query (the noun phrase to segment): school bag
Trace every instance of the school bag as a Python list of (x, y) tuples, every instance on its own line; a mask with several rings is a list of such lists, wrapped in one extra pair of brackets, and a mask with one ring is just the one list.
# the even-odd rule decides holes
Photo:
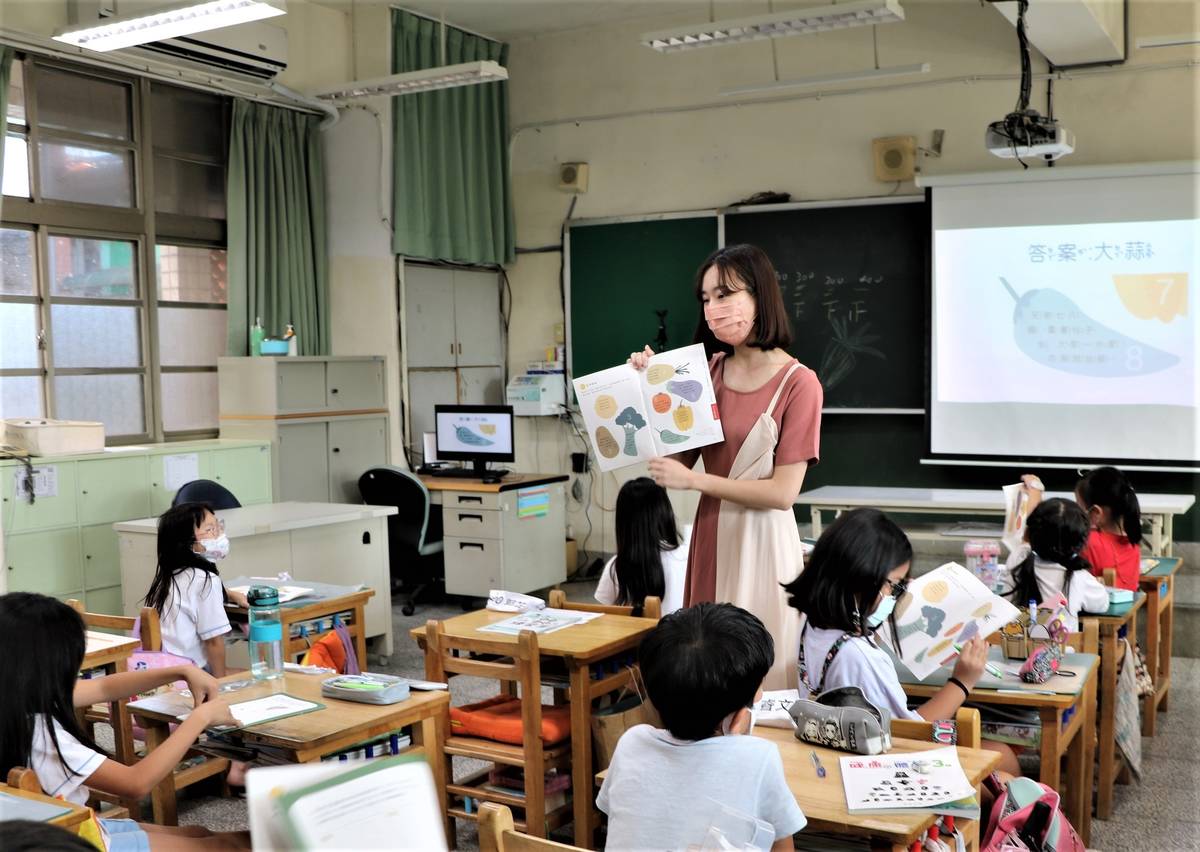
[(984, 780), (996, 799), (988, 823), (981, 852), (1086, 852), (1086, 848), (1061, 810), (1059, 794), (1052, 788), (1028, 778), (1017, 777), (1004, 786), (994, 774)]

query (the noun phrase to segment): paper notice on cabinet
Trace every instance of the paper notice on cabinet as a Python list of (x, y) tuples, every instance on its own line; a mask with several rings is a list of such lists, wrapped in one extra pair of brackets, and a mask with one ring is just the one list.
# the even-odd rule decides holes
[(168, 455), (163, 458), (164, 486), (167, 491), (174, 492), (184, 485), (200, 478), (198, 453), (188, 453), (186, 454)]

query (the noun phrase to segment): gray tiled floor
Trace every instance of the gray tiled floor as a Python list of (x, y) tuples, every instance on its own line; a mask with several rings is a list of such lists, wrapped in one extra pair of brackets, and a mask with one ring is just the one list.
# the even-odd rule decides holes
[[(1105, 822), (1094, 819), (1091, 848), (1103, 852), (1125, 852), (1129, 850), (1200, 850), (1200, 712), (1200, 660), (1175, 658), (1170, 711), (1159, 716), (1157, 737), (1143, 740), (1144, 778), (1140, 784), (1117, 785), (1113, 819)], [(429, 618), (452, 616), (462, 611), (456, 606), (423, 607), (413, 617), (405, 618), (396, 609), (394, 629), (396, 651), (386, 667), (371, 668), (416, 677), (423, 676), (423, 663), (417, 647), (407, 639), (407, 631)], [(181, 823), (200, 824), (216, 830), (234, 830), (246, 828), (245, 801), (208, 796), (180, 802)], [(459, 677), (452, 683), (452, 698), (457, 705), (495, 694), (494, 686), (478, 679)], [(477, 842), (474, 826), (459, 826), (459, 849), (476, 850)], [(568, 588), (569, 596), (582, 598), (589, 592), (587, 584), (574, 584)]]

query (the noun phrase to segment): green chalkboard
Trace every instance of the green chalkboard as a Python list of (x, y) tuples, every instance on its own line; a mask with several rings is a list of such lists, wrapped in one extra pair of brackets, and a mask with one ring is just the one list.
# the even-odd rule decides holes
[(912, 202), (882, 203), (727, 214), (725, 218), (725, 244), (751, 243), (765, 250), (776, 268), (794, 332), (793, 355), (817, 372), (824, 388), (826, 408), (920, 409), (924, 407), (926, 330), (927, 261), (929, 241), (929, 213), (925, 200)]
[(648, 344), (655, 348), (659, 327), (658, 311), (665, 310), (666, 350), (691, 344), (700, 312), (693, 288), (694, 274), (701, 263), (717, 246), (717, 221), (715, 215), (601, 224), (574, 223), (568, 231), (570, 257), (569, 326), (567, 333), (573, 376), (580, 376), (624, 362), (630, 352)]

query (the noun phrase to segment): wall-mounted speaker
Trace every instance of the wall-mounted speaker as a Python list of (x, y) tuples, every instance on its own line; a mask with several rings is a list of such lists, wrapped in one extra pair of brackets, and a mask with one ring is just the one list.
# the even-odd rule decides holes
[(916, 136), (894, 136), (873, 139), (873, 154), (876, 180), (887, 182), (906, 181), (913, 179), (916, 171)]
[(559, 190), (576, 193), (586, 193), (588, 188), (588, 181), (589, 167), (587, 163), (562, 163), (559, 168)]

